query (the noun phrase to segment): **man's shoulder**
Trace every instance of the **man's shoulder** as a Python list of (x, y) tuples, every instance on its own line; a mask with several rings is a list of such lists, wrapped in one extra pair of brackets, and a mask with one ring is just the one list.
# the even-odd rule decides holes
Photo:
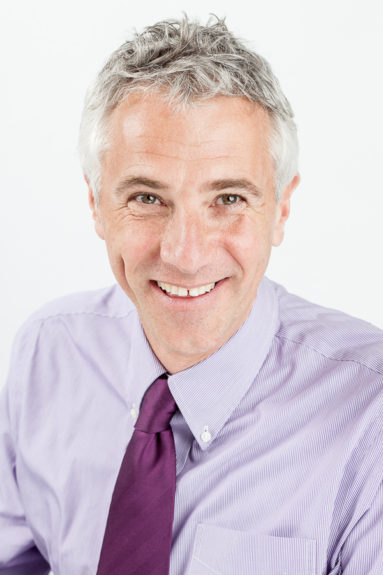
[(95, 356), (101, 356), (105, 351), (107, 347), (106, 343), (114, 342), (122, 339), (126, 349), (138, 321), (135, 306), (128, 297), (118, 285), (114, 285), (107, 288), (70, 294), (50, 301), (32, 314), (19, 328), (14, 339), (12, 350), (11, 366), (22, 363), (25, 367), (31, 362), (35, 362), (41, 351), (44, 357), (58, 356), (66, 350), (74, 357), (74, 349), (78, 346), (87, 350)]
[(355, 362), (383, 375), (383, 330), (365, 321), (338, 310), (322, 306), (290, 293), (280, 286), (276, 285), (280, 309), (280, 324), (276, 337), (293, 342), (300, 346), (305, 346), (313, 351), (331, 360)]
[[(89, 340), (90, 335), (95, 329), (102, 330), (107, 322), (113, 329), (113, 322), (121, 323), (135, 312), (136, 308), (129, 298), (117, 284), (103, 289), (73, 293), (57, 298), (45, 304), (29, 316), (19, 328), (14, 339), (13, 350), (18, 350), (35, 342), (45, 334), (45, 339), (52, 339), (52, 334), (56, 336), (64, 331), (69, 331), (79, 337), (84, 337), (85, 329)], [(127, 324), (130, 324), (129, 318)]]
[(42, 322), (62, 316), (96, 316), (114, 318), (112, 317), (120, 318), (125, 317), (131, 313), (135, 308), (132, 302), (118, 284), (101, 289), (73, 293), (55, 299), (47, 303), (37, 310), (28, 318), (27, 323), (34, 322)]

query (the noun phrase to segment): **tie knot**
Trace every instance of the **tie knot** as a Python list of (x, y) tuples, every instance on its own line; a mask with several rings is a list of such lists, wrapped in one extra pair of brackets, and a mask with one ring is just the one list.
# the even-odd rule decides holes
[(165, 430), (169, 428), (170, 422), (177, 408), (176, 404), (168, 386), (167, 376), (161, 376), (149, 387), (144, 396), (141, 406), (139, 416), (135, 425), (135, 429), (141, 431), (148, 433), (157, 433)]

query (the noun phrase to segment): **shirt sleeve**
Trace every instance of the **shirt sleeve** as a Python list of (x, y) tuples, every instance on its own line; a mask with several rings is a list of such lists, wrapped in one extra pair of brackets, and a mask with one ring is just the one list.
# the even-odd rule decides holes
[(26, 520), (18, 487), (16, 464), (17, 457), (15, 443), (12, 432), (11, 413), (13, 385), (13, 372), (12, 365), (16, 361), (14, 348), (13, 358), (11, 364), (10, 376), (6, 386), (1, 390), (0, 397), (0, 574), (15, 575), (47, 575), (51, 569), (36, 547), (34, 542), (33, 535)]
[(380, 486), (370, 507), (365, 513), (354, 527), (342, 548), (340, 557), (341, 573), (345, 575), (382, 575), (383, 571), (383, 482)]

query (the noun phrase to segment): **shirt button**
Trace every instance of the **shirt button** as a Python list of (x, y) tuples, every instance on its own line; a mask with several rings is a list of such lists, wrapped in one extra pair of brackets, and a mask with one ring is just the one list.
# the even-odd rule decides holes
[(136, 420), (138, 415), (137, 411), (135, 407), (132, 407), (130, 411), (130, 414), (133, 419)]
[(210, 441), (211, 439), (211, 434), (208, 429), (208, 426), (206, 426), (205, 425), (204, 430), (201, 435), (201, 438), (202, 442), (206, 443)]

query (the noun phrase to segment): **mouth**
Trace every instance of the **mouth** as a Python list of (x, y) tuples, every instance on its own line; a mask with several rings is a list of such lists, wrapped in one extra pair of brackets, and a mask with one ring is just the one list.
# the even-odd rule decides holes
[(171, 297), (184, 298), (193, 298), (201, 296), (210, 292), (223, 280), (216, 282), (210, 283), (196, 287), (192, 287), (188, 288), (183, 286), (179, 286), (159, 281), (155, 282), (160, 289), (167, 295)]

